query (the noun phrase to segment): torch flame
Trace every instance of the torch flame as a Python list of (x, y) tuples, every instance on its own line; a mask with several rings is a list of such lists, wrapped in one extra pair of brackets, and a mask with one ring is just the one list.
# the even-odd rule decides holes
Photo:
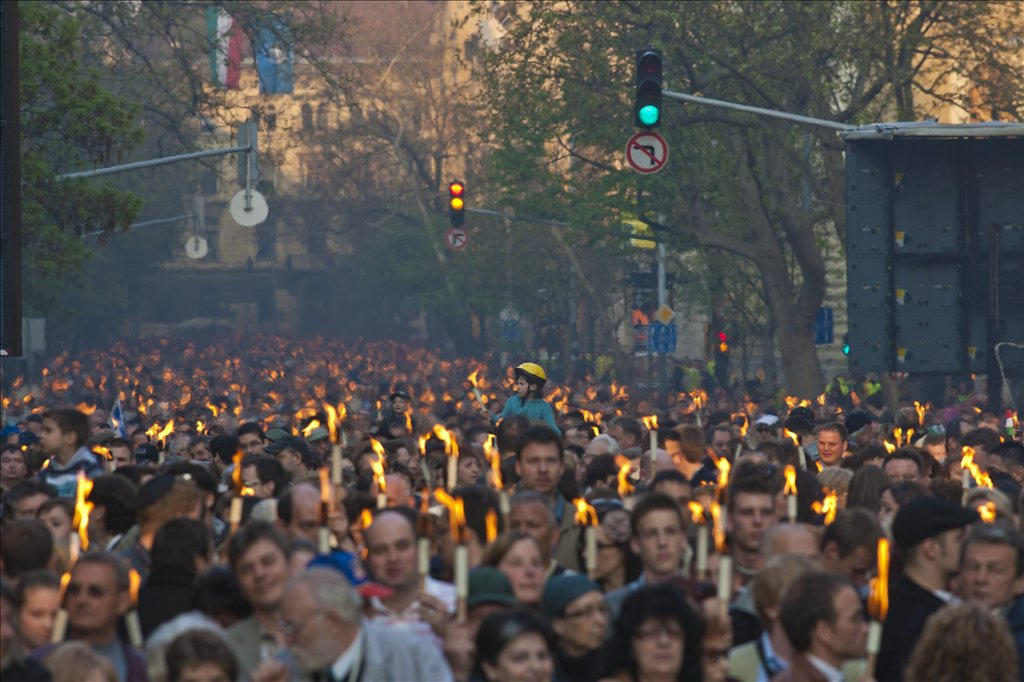
[(440, 424), (436, 424), (431, 431), (445, 444), (445, 453), (451, 457), (459, 457), (459, 451), (457, 442), (452, 434)]
[[(320, 487), (320, 497), (322, 505), (329, 505), (331, 500), (330, 472), (328, 467), (321, 467), (318, 472)], [(321, 521), (326, 522), (326, 518)]]
[(990, 476), (986, 473), (982, 472), (974, 461), (975, 453), (974, 448), (967, 446), (963, 446), (962, 449), (963, 456), (961, 460), (961, 466), (965, 476), (969, 472), (972, 477), (975, 484), (979, 487), (983, 487), (992, 488), (993, 486)]
[(461, 497), (453, 498), (444, 490), (439, 488), (434, 490), (434, 496), (437, 501), (447, 508), (449, 515), (449, 523), (450, 529), (453, 539), (456, 543), (464, 542), (466, 521), (463, 501)]
[(504, 490), (501, 472), (501, 458), (500, 453), (496, 447), (496, 438), (495, 434), (489, 434), (487, 439), (483, 445), (484, 454), (491, 467), (491, 483), (496, 490)]
[(467, 380), (471, 385), (475, 389), (479, 388), (477, 378), (479, 371), (479, 367), (472, 372), (472, 373), (468, 375)]
[(702, 525), (706, 523), (704, 509), (703, 505), (695, 501), (688, 502), (688, 507), (691, 514), (692, 522), (696, 525)]
[(365, 530), (372, 524), (373, 520), (373, 515), (369, 508), (364, 508), (361, 513), (360, 518), (361, 528)]
[(721, 457), (716, 464), (718, 471), (717, 493), (719, 500), (724, 493), (728, 485), (730, 471), (731, 469), (731, 465), (725, 457)]
[(60, 582), (58, 603), (61, 607), (63, 605), (65, 593), (68, 585), (72, 576), (70, 572), (64, 572), (61, 577)]
[(371, 467), (377, 480), (379, 490), (382, 494), (386, 492), (385, 464), (386, 464), (385, 455), (385, 451), (381, 443), (372, 437), (370, 438), (372, 450), (377, 454), (377, 459), (370, 462)]
[(86, 476), (83, 470), (79, 470), (77, 480), (75, 510), (73, 524), (77, 529), (80, 540), (82, 551), (87, 550), (89, 546), (88, 526), (89, 522), (89, 516), (94, 506), (93, 502), (88, 502), (87, 498), (93, 487), (93, 481)]
[(220, 412), (219, 408), (208, 401), (205, 406), (206, 408), (210, 410), (214, 418), (218, 417)]
[(309, 422), (306, 427), (301, 430), (304, 437), (308, 438), (313, 430), (322, 426), (318, 420), (314, 419)]
[(174, 421), (172, 417), (167, 423), (161, 431), (156, 436), (157, 440), (161, 441), (165, 440), (167, 436), (171, 435), (174, 430)]
[(721, 508), (718, 502), (712, 502), (711, 507), (711, 511), (713, 522), (713, 530), (715, 547), (718, 553), (724, 553), (726, 549), (726, 535), (723, 523), (721, 517)]
[(592, 506), (583, 498), (576, 498), (573, 502), (576, 508), (575, 519), (576, 523), (583, 526), (591, 525), (595, 526), (599, 523), (596, 509)]
[(646, 416), (642, 417), (643, 424), (649, 431), (658, 430), (658, 422), (656, 414), (651, 416)]
[(792, 441), (795, 446), (800, 447), (801, 444), (799, 436), (795, 433), (784, 427), (783, 432), (784, 436)]
[(834, 490), (824, 489), (825, 497), (822, 502), (815, 501), (812, 505), (812, 510), (816, 513), (824, 516), (824, 522), (826, 526), (833, 522), (838, 511), (838, 498), (837, 494)]
[(628, 477), (631, 471), (632, 465), (631, 461), (626, 457), (622, 455), (616, 455), (615, 462), (619, 467), (619, 471), (617, 476), (618, 480), (618, 493), (622, 498), (631, 495), (636, 488), (629, 482)]
[(903, 429), (900, 427), (895, 427), (893, 430), (893, 436), (895, 440), (898, 447), (902, 447), (904, 444), (903, 433)]
[(138, 595), (141, 582), (141, 577), (137, 570), (133, 568), (129, 570), (129, 580), (130, 584), (129, 586), (131, 602), (134, 607), (138, 602)]
[(97, 409), (96, 405), (88, 404), (83, 402), (76, 405), (76, 409), (80, 412), (87, 416), (92, 415)]
[(796, 468), (792, 465), (786, 465), (784, 470), (785, 484), (783, 493), (786, 495), (797, 495), (798, 491), (796, 481)]
[(914, 401), (914, 408), (917, 413), (918, 417), (918, 423), (922, 426), (924, 425), (926, 408), (918, 401)]
[(92, 452), (97, 455), (102, 457), (108, 460), (112, 460), (113, 458), (111, 451), (107, 448), (103, 446), (99, 445), (94, 445), (92, 448)]
[(888, 586), (890, 555), (888, 539), (880, 537), (877, 547), (877, 576), (871, 580), (867, 605), (868, 612), (879, 622), (884, 622), (886, 618), (888, 609)]
[(997, 518), (997, 512), (995, 502), (989, 501), (976, 508), (982, 521), (989, 524), (995, 522)]
[(823, 407), (825, 406), (827, 397), (825, 393), (821, 393), (817, 398), (817, 401), (819, 405)]
[(485, 518), (486, 530), (486, 542), (489, 543), (493, 542), (497, 538), (498, 532), (498, 524), (497, 515), (494, 509), (492, 508), (487, 511)]

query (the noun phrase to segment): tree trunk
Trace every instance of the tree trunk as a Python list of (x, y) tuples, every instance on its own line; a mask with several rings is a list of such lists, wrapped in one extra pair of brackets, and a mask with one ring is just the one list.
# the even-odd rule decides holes
[(793, 311), (793, 315), (782, 315), (776, 327), (777, 342), (783, 350), (781, 354), (787, 392), (801, 398), (812, 399), (823, 392), (825, 383), (815, 346), (813, 334), (809, 332), (807, 320), (803, 320)]

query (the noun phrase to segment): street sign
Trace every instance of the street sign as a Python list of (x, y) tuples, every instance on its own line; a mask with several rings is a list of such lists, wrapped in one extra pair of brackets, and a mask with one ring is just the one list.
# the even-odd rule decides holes
[(815, 329), (816, 345), (826, 345), (834, 343), (834, 310), (830, 307), (824, 306), (819, 308), (815, 322)]
[(651, 174), (660, 171), (664, 166), (668, 157), (668, 146), (666, 141), (660, 134), (650, 131), (644, 131), (634, 134), (628, 141), (626, 147), (626, 159), (631, 168), (642, 174)]
[(678, 328), (676, 324), (664, 324), (656, 322), (649, 326), (648, 341), (648, 351), (658, 353), (669, 353), (675, 351), (677, 338)]
[(663, 303), (654, 314), (654, 318), (660, 323), (664, 325), (671, 323), (674, 317), (674, 310), (669, 306)]
[(229, 207), (230, 215), (240, 226), (251, 227), (257, 225), (265, 221), (268, 215), (268, 205), (262, 194), (254, 189), (250, 191), (250, 199), (248, 208), (245, 201), (246, 189), (237, 192), (230, 201)]
[(446, 230), (445, 235), (445, 244), (448, 249), (454, 251), (460, 251), (464, 249), (468, 242), (468, 234), (461, 228), (452, 227)]

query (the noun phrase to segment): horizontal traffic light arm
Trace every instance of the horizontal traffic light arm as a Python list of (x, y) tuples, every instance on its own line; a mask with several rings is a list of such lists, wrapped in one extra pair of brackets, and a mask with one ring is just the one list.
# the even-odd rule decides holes
[(764, 108), (687, 94), (669, 90), (662, 90), (662, 97), (709, 106), (756, 114), (803, 124), (829, 128), (839, 131), (850, 131), (858, 127), (839, 122)]

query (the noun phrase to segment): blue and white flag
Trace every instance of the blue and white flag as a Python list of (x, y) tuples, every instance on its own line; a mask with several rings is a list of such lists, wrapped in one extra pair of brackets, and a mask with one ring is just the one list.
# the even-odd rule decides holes
[(278, 18), (270, 18), (256, 24), (254, 28), (254, 54), (259, 82), (260, 94), (291, 94), (294, 88), (293, 75), (294, 49), (291, 32), (287, 25)]
[(109, 418), (109, 424), (111, 428), (119, 437), (124, 438), (126, 435), (126, 425), (121, 405), (120, 398), (117, 398), (111, 410)]

